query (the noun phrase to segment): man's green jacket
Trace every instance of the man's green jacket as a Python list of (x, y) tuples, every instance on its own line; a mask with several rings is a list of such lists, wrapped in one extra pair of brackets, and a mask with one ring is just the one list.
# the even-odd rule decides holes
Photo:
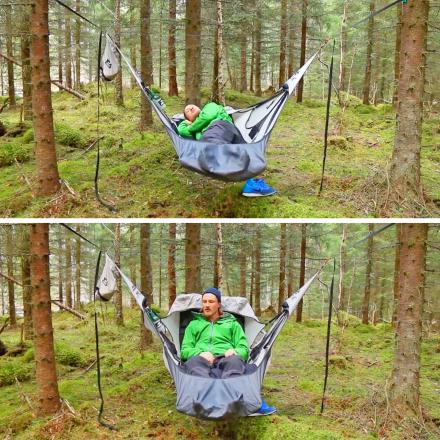
[(181, 359), (185, 361), (192, 357), (196, 356), (203, 352), (210, 352), (215, 356), (223, 355), (228, 349), (234, 349), (239, 357), (245, 361), (247, 360), (249, 352), (248, 342), (244, 332), (241, 326), (234, 316), (228, 313), (224, 313), (218, 320), (212, 323), (208, 320), (200, 313), (194, 313), (194, 318), (186, 328), (181, 348)]
[(212, 122), (220, 120), (224, 120), (233, 123), (232, 117), (228, 115), (224, 107), (213, 102), (208, 102), (203, 108), (198, 116), (193, 123), (189, 124), (186, 120), (181, 122), (178, 127), (178, 133), (183, 137), (190, 138), (194, 138), (199, 141), (204, 131), (209, 127)]

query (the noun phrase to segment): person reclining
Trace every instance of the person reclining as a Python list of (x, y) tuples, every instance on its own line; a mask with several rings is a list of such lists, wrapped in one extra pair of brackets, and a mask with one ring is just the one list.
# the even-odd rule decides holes
[[(246, 363), (249, 353), (249, 347), (246, 336), (240, 324), (233, 315), (221, 310), (221, 291), (215, 288), (207, 288), (202, 295), (202, 313), (194, 313), (194, 318), (186, 328), (181, 348), (181, 360), (185, 361), (184, 366), (187, 373), (198, 376), (217, 378), (226, 378), (246, 374)], [(277, 410), (270, 406), (263, 400), (262, 406), (256, 415), (265, 415), (273, 413)]]
[[(233, 120), (224, 107), (213, 102), (209, 102), (201, 109), (193, 104), (187, 105), (184, 110), (184, 114), (185, 120), (180, 123), (177, 128), (179, 135), (186, 138), (191, 138), (200, 141), (217, 144), (246, 144), (240, 132), (234, 124)], [(243, 188), (242, 195), (248, 197), (269, 196), (275, 194), (276, 190), (268, 185), (263, 179), (248, 179)]]

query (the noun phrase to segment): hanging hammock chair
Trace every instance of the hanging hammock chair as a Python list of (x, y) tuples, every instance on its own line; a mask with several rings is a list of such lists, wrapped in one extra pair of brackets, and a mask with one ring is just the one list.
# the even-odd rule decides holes
[(138, 72), (133, 68), (122, 52), (107, 33), (106, 38), (106, 45), (100, 61), (100, 71), (105, 80), (113, 80), (120, 68), (118, 58), (118, 52), (127, 66), (145, 96), (163, 125), (172, 141), (181, 165), (188, 169), (213, 178), (228, 181), (243, 181), (261, 174), (265, 169), (267, 165), (265, 156), (266, 146), (273, 128), (285, 104), (325, 44), (271, 97), (257, 104), (244, 109), (229, 110), (235, 125), (247, 143), (243, 144), (214, 144), (181, 137), (177, 131), (177, 123), (181, 120), (178, 116), (172, 119), (163, 111), (164, 105), (159, 96), (151, 91), (144, 83)]
[(271, 320), (265, 332), (266, 325), (259, 321), (245, 297), (222, 297), (222, 310), (233, 314), (242, 325), (250, 347), (250, 353), (246, 366), (245, 375), (223, 379), (201, 377), (188, 374), (180, 358), (180, 349), (185, 329), (191, 319), (192, 312), (200, 310), (202, 303), (200, 293), (178, 295), (165, 318), (161, 318), (152, 310), (141, 292), (110, 258), (106, 254), (106, 262), (96, 287), (95, 299), (109, 301), (117, 289), (117, 278), (121, 277), (128, 287), (142, 311), (144, 325), (162, 342), (164, 362), (173, 379), (177, 391), (176, 408), (180, 412), (203, 419), (216, 420), (233, 417), (251, 415), (261, 407), (261, 388), (264, 376), (269, 363), (273, 344), (288, 319), (313, 282), (318, 277), (324, 266), (320, 269), (295, 293), (282, 304), (282, 311)]

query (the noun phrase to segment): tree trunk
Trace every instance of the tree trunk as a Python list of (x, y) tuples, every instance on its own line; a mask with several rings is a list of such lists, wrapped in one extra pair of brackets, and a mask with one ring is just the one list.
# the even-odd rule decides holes
[(289, 223), (288, 230), (288, 239), (289, 247), (287, 263), (288, 268), (287, 283), (287, 294), (288, 296), (292, 294), (294, 290), (294, 273), (295, 269), (294, 264), (295, 261), (294, 256), (294, 244), (293, 229), (294, 225)]
[[(59, 83), (63, 84), (63, 57), (64, 59), (63, 50), (64, 43), (63, 41), (62, 28), (63, 24), (62, 20), (63, 18), (63, 14), (59, 13), (58, 14), (57, 25), (57, 32), (58, 36), (57, 47), (58, 69), (58, 79)], [(61, 6), (59, 6), (59, 9), (58, 13), (60, 11)]]
[[(151, 258), (150, 235), (150, 224), (141, 224), (140, 229), (140, 264), (141, 286), (141, 292), (146, 298), (147, 304), (151, 306), (153, 302), (153, 286), (152, 271)], [(153, 343), (152, 333), (146, 329), (143, 323), (143, 313), (141, 313), (140, 328), (140, 342), (139, 344), (141, 352), (145, 350)]]
[(65, 289), (66, 305), (71, 308), (73, 303), (72, 296), (72, 261), (71, 241), (69, 236), (70, 232), (66, 230), (65, 233), (65, 278), (66, 276), (65, 283)]
[[(72, 90), (72, 56), (71, 49), (72, 51), (71, 45), (72, 47), (71, 40), (71, 22), (70, 11), (66, 10), (64, 11), (65, 23), (65, 35), (64, 48), (65, 52), (64, 59), (65, 68), (66, 86)], [(71, 3), (68, 0), (66, 3), (67, 4)]]
[(174, 303), (176, 296), (176, 270), (175, 265), (176, 243), (176, 224), (170, 222), (169, 226), (168, 237), (169, 242), (168, 243), (168, 300), (169, 308)]
[(222, 287), (222, 278), (223, 280), (222, 268), (223, 264), (222, 259), (223, 252), (222, 227), (221, 223), (215, 224), (216, 234), (216, 243), (215, 254), (214, 277), (214, 287), (221, 289)]
[(38, 399), (38, 415), (42, 416), (56, 413), (62, 407), (58, 390), (51, 313), (49, 262), (49, 224), (32, 224), (30, 228), (31, 266), (32, 301), (32, 316), (34, 335), (34, 354), (36, 365), (36, 376)]
[[(300, 63), (300, 67), (305, 64), (306, 52), (307, 32), (307, 28), (308, 0), (302, 0), (302, 14), (301, 37), (301, 46)], [(302, 78), (298, 84), (297, 99), (297, 103), (302, 103), (303, 99), (304, 79)]]
[(24, 329), (24, 340), (30, 340), (33, 338), (32, 309), (32, 296), (31, 275), (30, 244), (29, 229), (26, 225), (20, 228), (22, 233), (21, 238), (21, 268), (23, 292), (23, 307)]
[(59, 231), (58, 240), (58, 298), (59, 302), (63, 303), (64, 299), (63, 298), (63, 279), (64, 275), (62, 257), (62, 236), (60, 232)]
[(401, 224), (400, 263), (398, 281), (399, 296), (395, 306), (396, 323), (395, 338), (395, 347), (389, 394), (391, 408), (399, 415), (403, 417), (413, 414), (421, 417), (420, 394), (420, 354), (422, 334), (422, 322), (424, 295), (426, 246), (428, 231), (428, 224)]
[(279, 66), (279, 87), (282, 87), (286, 81), (286, 59), (287, 43), (286, 39), (287, 35), (287, 0), (281, 0), (281, 12), (280, 35), (280, 43)]
[(279, 286), (278, 307), (278, 311), (280, 312), (283, 304), (286, 298), (286, 238), (286, 223), (281, 223), (280, 226), (280, 258), (279, 263), (280, 261), (279, 276)]
[[(12, 35), (13, 35), (12, 28), (12, 17), (11, 19), (12, 11), (12, 6), (5, 6), (6, 32), (6, 49), (8, 57), (14, 58), (13, 48), (13, 44)], [(15, 91), (14, 74), (14, 67), (12, 62), (8, 60), (7, 62), (8, 84), (9, 107), (16, 107)]]
[(295, 12), (295, 8), (296, 6), (294, 0), (290, 0), (289, 6), (288, 31), (288, 68), (287, 66), (289, 79), (294, 74), (295, 44), (295, 28), (293, 19)]
[(201, 229), (200, 224), (186, 224), (185, 256), (185, 292), (190, 293), (201, 292), (202, 288), (201, 283), (201, 241), (200, 243)]
[(255, 51), (256, 53), (255, 44), (255, 31), (253, 31), (251, 35), (251, 42), (252, 46), (251, 47), (251, 60), (250, 64), (249, 85), (249, 90), (250, 92), (254, 92), (254, 74), (255, 68), (254, 70), (255, 64)]
[(246, 297), (246, 260), (246, 251), (243, 240), (246, 235), (245, 225), (241, 224), (240, 227), (240, 234), (242, 238), (241, 242), (241, 246), (239, 248), (239, 254), (240, 274), (240, 289), (239, 296)]
[[(365, 282), (364, 293), (362, 313), (362, 323), (368, 325), (369, 323), (370, 296), (371, 292), (371, 277), (372, 267), (373, 245), (373, 237), (368, 237), (367, 254), (366, 275)], [(368, 228), (370, 235), (374, 230), (374, 224), (369, 224)]]
[[(115, 0), (115, 16), (114, 29), (115, 43), (118, 48), (121, 48), (121, 0)], [(115, 78), (115, 104), (118, 106), (124, 106), (123, 87), (123, 82), (122, 68), (120, 68)], [(118, 51), (117, 56), (119, 61), (119, 65), (122, 67), (120, 55)], [(140, 3), (142, 5), (147, 2), (144, 0)]]
[(348, 227), (347, 224), (342, 224), (342, 236), (340, 248), (339, 277), (339, 282), (338, 305), (338, 311), (347, 311), (346, 296), (346, 290), (344, 282), (346, 271), (346, 262), (347, 258), (346, 253), (346, 249), (347, 231)]
[[(402, 239), (401, 235), (402, 233), (402, 229), (401, 224), (397, 223), (396, 226), (396, 240), (395, 253), (394, 268), (393, 291), (394, 304), (398, 304), (400, 297), (399, 283), (400, 267), (400, 256), (401, 252), (400, 247), (401, 247)], [(396, 312), (397, 308), (394, 306), (392, 321), (394, 330), (396, 330)]]
[(255, 29), (255, 95), (259, 97), (263, 96), (262, 95), (261, 74), (261, 61), (262, 39), (262, 22), (263, 18), (262, 16), (261, 9), (262, 5), (260, 1), (257, 1), (257, 11)]
[(20, 23), (22, 32), (21, 39), (21, 52), (22, 74), (23, 96), (23, 117), (25, 121), (32, 121), (32, 90), (31, 83), (32, 77), (30, 55), (30, 38), (29, 34), (30, 22), (30, 15), (27, 8), (23, 8), (21, 15), (21, 23)]
[[(80, 311), (81, 307), (81, 238), (76, 236), (75, 251), (75, 309)], [(81, 230), (81, 226), (82, 225), (78, 224), (76, 229), (80, 234)]]
[[(240, 44), (240, 92), (242, 93), (247, 91), (247, 46), (248, 42), (247, 37), (249, 31), (247, 28), (247, 21), (243, 20), (241, 24), (241, 28), (239, 32)], [(244, 16), (247, 12), (247, 0), (241, 0), (240, 7), (241, 12)]]
[(346, 75), (345, 58), (347, 51), (348, 38), (347, 37), (347, 26), (348, 4), (348, 0), (344, 0), (342, 21), (341, 23), (340, 42), (341, 40), (340, 53), (339, 78), (339, 83), (338, 87), (339, 91), (346, 91)]
[[(134, 235), (136, 231), (135, 229), (137, 225), (133, 224), (130, 224), (129, 229), (129, 241), (130, 253), (129, 251), (130, 259), (130, 278), (135, 286), (137, 282), (137, 265), (133, 261), (134, 256), (133, 254), (137, 255), (135, 244)], [(136, 309), (138, 307), (135, 299), (133, 295), (130, 295), (130, 307)]]
[(254, 309), (257, 316), (261, 316), (261, 234), (260, 225), (256, 223), (255, 252), (255, 256), (254, 279)]
[(48, 16), (48, 0), (35, 0), (32, 10), (31, 28), (32, 36), (31, 56), (32, 72), (32, 104), (34, 116), (34, 131), (36, 144), (35, 155), (37, 171), (37, 192), (39, 196), (47, 196), (56, 193), (60, 187), (55, 145), (53, 125), (53, 118), (51, 94)]
[[(75, 38), (75, 88), (80, 91), (81, 87), (81, 46), (80, 48), (81, 42), (81, 21), (80, 17), (76, 17)], [(81, 0), (76, 0), (76, 10), (79, 14), (81, 10), (81, 3), (80, 5)]]
[[(135, 31), (136, 27), (136, 20), (137, 6), (139, 2), (135, 0), (130, 0), (129, 3), (129, 25), (131, 30)], [(134, 69), (137, 70), (137, 47), (136, 43), (137, 39), (133, 37), (130, 40), (130, 62)], [(130, 74), (130, 85), (131, 89), (136, 88), (137, 84), (135, 78)]]
[[(301, 288), (304, 284), (305, 280), (306, 258), (306, 240), (307, 224), (301, 224), (301, 236), (300, 259), (300, 266), (299, 287)], [(303, 300), (302, 298), (297, 307), (296, 318), (296, 322), (302, 322)]]
[(419, 199), (423, 197), (420, 170), (420, 157), (423, 110), (423, 103), (426, 63), (427, 37), (427, 27), (429, 12), (429, 0), (411, 0), (404, 6), (403, 15), (403, 21), (401, 37), (400, 70), (398, 94), (398, 104), (397, 127), (390, 171), (390, 186), (398, 200), (409, 198)]
[(6, 244), (7, 264), (8, 286), (8, 299), (9, 321), (10, 326), (14, 327), (17, 323), (16, 318), (15, 293), (15, 287), (13, 279), (14, 277), (13, 254), (13, 225), (5, 225), (6, 231)]
[(201, 34), (201, 0), (186, 0), (186, 15), (185, 38), (185, 100), (186, 104), (194, 104), (200, 107), (201, 101), (200, 91), (201, 83)]
[(176, 65), (177, 67), (176, 54), (176, 0), (169, 0), (169, 16), (168, 39), (168, 69), (169, 83), (168, 96), (178, 96), (177, 74)]
[[(117, 290), (115, 296), (115, 321), (116, 325), (120, 326), (124, 325), (123, 309), (122, 288), (121, 281), (121, 277), (117, 277)], [(115, 264), (119, 267), (121, 267), (121, 230), (120, 232), (121, 224), (116, 222), (114, 229), (114, 236), (115, 258)]]
[(221, 0), (216, 0), (216, 30), (214, 54), (214, 68), (212, 92), (212, 100), (224, 106), (225, 104), (224, 89), (223, 66), (223, 25), (222, 2)]
[(396, 36), (394, 67), (394, 85), (393, 102), (393, 106), (397, 112), (398, 92), (399, 88), (400, 64), (401, 41), (402, 31), (402, 27), (403, 9), (404, 5), (397, 7), (397, 13)]
[[(153, 82), (152, 51), (150, 36), (151, 28), (150, 26), (151, 10), (150, 0), (142, 0), (141, 2), (140, 15), (141, 58), (141, 75), (146, 85), (151, 86)], [(141, 107), (140, 130), (143, 131), (153, 124), (152, 110), (148, 99), (141, 92)]]
[[(363, 104), (368, 105), (370, 104), (370, 94), (372, 71), (372, 54), (373, 50), (374, 28), (374, 18), (370, 18), (369, 21), (368, 27), (367, 48), (366, 63), (364, 80), (363, 91)], [(375, 0), (370, 0), (370, 14), (375, 11)]]

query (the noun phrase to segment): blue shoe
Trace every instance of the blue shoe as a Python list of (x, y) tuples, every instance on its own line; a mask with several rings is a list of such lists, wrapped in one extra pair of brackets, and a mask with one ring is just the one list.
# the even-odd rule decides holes
[(259, 197), (270, 196), (278, 192), (274, 188), (270, 187), (263, 179), (249, 179), (245, 184), (242, 191), (242, 195), (246, 197)]
[(250, 415), (251, 416), (260, 416), (269, 415), (274, 413), (277, 411), (275, 407), (270, 407), (264, 399), (262, 400), (262, 404), (260, 408), (257, 412)]

